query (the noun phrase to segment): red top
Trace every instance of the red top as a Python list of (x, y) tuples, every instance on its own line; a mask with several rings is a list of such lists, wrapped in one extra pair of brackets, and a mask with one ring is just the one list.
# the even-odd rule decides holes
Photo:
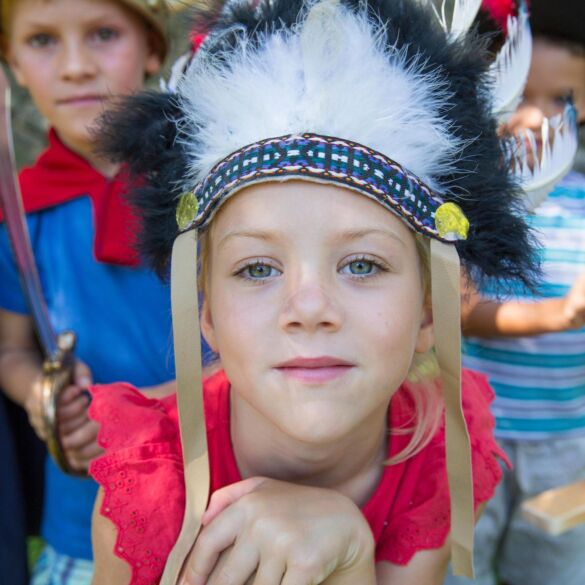
[[(127, 189), (127, 183), (122, 173), (112, 180), (104, 176), (85, 159), (68, 148), (59, 138), (54, 130), (50, 130), (48, 138), (48, 147), (39, 157), (33, 166), (23, 169), (19, 175), (24, 211), (28, 213), (41, 211), (81, 197), (89, 196), (93, 206), (95, 226), (94, 253), (97, 261), (106, 263), (134, 267), (139, 265), (139, 259), (135, 247), (135, 236), (139, 224), (124, 196)], [(4, 220), (0, 208), (0, 223)]]
[[(90, 410), (91, 417), (102, 424), (98, 441), (107, 453), (92, 463), (90, 473), (105, 490), (101, 513), (112, 521), (118, 529), (115, 554), (129, 563), (132, 568), (131, 585), (151, 585), (160, 579), (166, 559), (179, 534), (185, 506), (183, 474), (176, 396), (159, 400), (149, 399), (128, 384), (92, 387), (93, 400)], [(376, 560), (406, 565), (417, 551), (440, 548), (446, 541), (449, 531), (450, 504), (445, 462), (444, 429), (442, 425), (429, 444), (420, 452), (402, 463), (386, 467), (378, 487), (362, 510), (370, 525), (376, 541)], [(471, 438), (476, 507), (491, 498), (502, 476), (498, 458), (507, 459), (493, 439), (494, 421), (488, 408), (494, 394), (484, 376), (464, 370), (462, 381), (464, 408)], [(230, 385), (222, 371), (205, 381), (204, 394), (211, 476), (211, 492), (241, 480), (230, 440)], [(399, 390), (392, 399), (388, 417), (390, 429), (407, 425), (412, 421), (413, 405), (406, 392)], [(398, 454), (410, 439), (406, 435), (391, 435), (388, 446), (388, 458)]]

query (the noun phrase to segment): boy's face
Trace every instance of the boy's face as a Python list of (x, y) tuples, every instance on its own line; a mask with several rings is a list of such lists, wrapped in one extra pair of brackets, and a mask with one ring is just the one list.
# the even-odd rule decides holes
[(580, 123), (585, 121), (585, 55), (579, 55), (572, 53), (569, 49), (540, 37), (535, 37), (534, 42), (531, 67), (525, 90), (524, 99), (517, 111), (509, 121), (508, 128), (514, 133), (527, 129), (538, 130), (542, 124), (544, 118), (549, 117), (562, 113), (569, 97), (573, 97), (577, 110)]
[(160, 60), (152, 48), (146, 26), (141, 18), (115, 0), (14, 0), (9, 26), (7, 58), (19, 84), (28, 88), (38, 109), (68, 145), (84, 152), (92, 143), (91, 129), (97, 118), (111, 102), (113, 97), (133, 93), (143, 88), (145, 75), (156, 73), (160, 67)]
[(309, 444), (329, 444), (384, 419), (388, 401), (407, 375), (415, 351), (427, 351), (432, 343), (432, 326), (424, 306), (420, 263), (412, 231), (400, 220), (377, 203), (341, 187), (296, 181), (281, 183), (268, 183), (248, 188), (228, 202), (212, 223), (208, 271), (209, 302), (205, 301), (202, 313), (202, 329), (210, 345), (217, 350), (234, 391), (234, 398), (255, 414), (264, 426), (283, 436)]

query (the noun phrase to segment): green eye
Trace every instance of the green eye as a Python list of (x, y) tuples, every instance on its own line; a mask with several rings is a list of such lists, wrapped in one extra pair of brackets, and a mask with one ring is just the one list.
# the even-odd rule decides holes
[(246, 267), (245, 272), (249, 278), (258, 280), (276, 276), (281, 273), (273, 267), (266, 264), (259, 263)]
[(373, 262), (365, 260), (357, 260), (352, 262), (347, 265), (349, 272), (353, 275), (359, 276), (368, 275), (374, 272), (375, 267)]

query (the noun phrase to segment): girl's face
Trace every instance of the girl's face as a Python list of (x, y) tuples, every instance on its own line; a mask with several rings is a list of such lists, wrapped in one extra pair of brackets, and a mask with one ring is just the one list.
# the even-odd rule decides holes
[(420, 262), (412, 232), (403, 222), (376, 203), (341, 187), (294, 181), (253, 186), (227, 203), (211, 226), (208, 273), (209, 298), (203, 304), (202, 327), (208, 343), (218, 352), (234, 392), (276, 430), (302, 442), (330, 444), (385, 414), (389, 399), (407, 375), (414, 351), (427, 351), (432, 344), (432, 325), (424, 304)]
[(109, 0), (17, 0), (11, 8), (7, 54), (8, 60), (18, 82), (29, 90), (33, 100), (42, 114), (57, 131), (64, 142), (78, 152), (84, 155), (94, 142), (91, 130), (96, 120), (114, 96), (126, 95), (142, 89), (146, 75), (156, 73), (161, 64), (149, 39), (146, 24), (119, 1)]

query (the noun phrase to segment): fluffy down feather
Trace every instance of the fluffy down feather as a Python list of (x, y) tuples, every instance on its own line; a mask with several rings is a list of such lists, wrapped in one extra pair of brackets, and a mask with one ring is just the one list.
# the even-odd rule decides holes
[[(159, 97), (158, 112), (152, 97), (134, 96), (110, 121), (116, 129), (105, 146), (121, 160), (129, 160), (135, 173), (147, 172), (146, 186), (138, 191), (138, 204), (144, 219), (144, 247), (157, 268), (166, 267), (176, 230), (173, 200), (187, 188), (192, 189), (212, 166), (234, 150), (260, 139), (306, 130), (358, 141), (391, 157), (432, 185), (447, 200), (457, 201), (472, 224), (468, 240), (456, 245), (469, 272), (477, 280), (484, 277), (531, 282), (535, 268), (531, 235), (520, 215), (521, 199), (490, 110), (491, 96), (484, 40), (473, 32), (450, 41), (430, 9), (413, 0), (341, 0), (341, 12), (328, 1), (322, 6), (332, 18), (306, 23), (307, 10), (316, 0), (265, 0), (256, 9), (246, 2), (233, 2), (221, 13), (216, 7), (197, 16), (206, 26), (215, 21), (213, 35), (193, 64), (176, 97)], [(140, 143), (144, 160), (133, 150)]]
[(178, 91), (185, 115), (178, 134), (190, 156), (190, 175), (186, 188), (200, 182), (216, 163), (241, 147), (269, 137), (310, 132), (349, 139), (368, 146), (399, 162), (435, 188), (439, 187), (434, 177), (453, 170), (462, 148), (461, 140), (450, 131), (450, 122), (442, 115), (451, 103), (451, 94), (444, 80), (435, 71), (421, 72), (420, 59), (409, 59), (405, 51), (386, 42), (385, 23), (374, 23), (365, 12), (358, 15), (328, 0), (317, 5), (320, 13), (290, 28), (258, 33), (252, 42), (243, 27), (236, 27), (232, 34), (235, 43), (228, 58), (204, 51), (195, 60)]

